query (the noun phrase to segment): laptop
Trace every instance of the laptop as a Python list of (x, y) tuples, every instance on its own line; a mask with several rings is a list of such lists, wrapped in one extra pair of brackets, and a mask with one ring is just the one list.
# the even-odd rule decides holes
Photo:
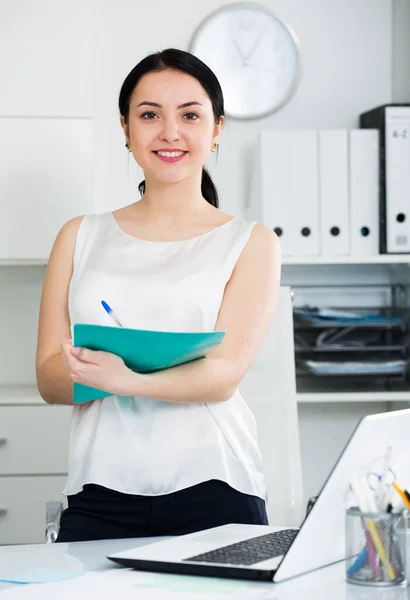
[(410, 409), (362, 417), (321, 490), (314, 505), (306, 516), (299, 529), (277, 526), (230, 524), (196, 532), (109, 555), (109, 559), (119, 564), (139, 570), (279, 582), (345, 559), (345, 508), (357, 505), (349, 487), (349, 480), (356, 475), (360, 476), (371, 472), (382, 473), (387, 448), (391, 446), (391, 468), (402, 487), (410, 486)]

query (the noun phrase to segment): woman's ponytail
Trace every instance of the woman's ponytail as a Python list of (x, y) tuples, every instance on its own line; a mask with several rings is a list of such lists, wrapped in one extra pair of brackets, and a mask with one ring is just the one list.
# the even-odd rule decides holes
[(210, 204), (216, 208), (219, 208), (219, 199), (217, 190), (206, 168), (204, 166), (202, 172), (201, 191), (202, 195)]

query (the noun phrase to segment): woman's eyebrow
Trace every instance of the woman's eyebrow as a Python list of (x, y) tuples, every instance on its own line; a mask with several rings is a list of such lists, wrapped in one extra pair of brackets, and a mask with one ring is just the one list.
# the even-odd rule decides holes
[[(137, 105), (137, 108), (143, 105), (146, 105), (155, 107), (160, 108), (164, 108), (160, 104), (153, 102), (147, 101), (143, 101)], [(191, 101), (182, 104), (177, 107), (177, 109), (185, 108), (189, 106), (195, 105), (204, 106), (199, 102), (195, 101)]]

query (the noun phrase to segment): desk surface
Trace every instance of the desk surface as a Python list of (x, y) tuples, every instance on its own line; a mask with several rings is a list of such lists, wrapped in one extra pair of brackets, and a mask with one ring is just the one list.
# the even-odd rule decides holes
[[(270, 600), (410, 600), (410, 588), (386, 588), (382, 589), (346, 584), (345, 579), (345, 566), (343, 562), (281, 583), (240, 582), (236, 581), (232, 588), (226, 587), (221, 594), (219, 590), (206, 590), (204, 583), (209, 585), (209, 578), (190, 577), (190, 586), (185, 585), (184, 576), (160, 575), (160, 579), (152, 577), (153, 584), (149, 589), (145, 586), (135, 595), (135, 587), (129, 597), (143, 599), (156, 597), (154, 590), (158, 589), (158, 598), (164, 598), (169, 595), (164, 591), (171, 588), (178, 600), (190, 599), (196, 596), (195, 591), (202, 592), (197, 596), (204, 600), (222, 598), (233, 600), (241, 598), (256, 598)], [(0, 565), (2, 574), (9, 568), (11, 573), (16, 573), (16, 566), (21, 573), (40, 567), (66, 570), (107, 573), (122, 568), (105, 558), (110, 553), (157, 541), (159, 538), (105, 540), (90, 542), (12, 546), (0, 547)], [(23, 586), (12, 586), (0, 583), (0, 595), (6, 588)], [(81, 600), (82, 596), (76, 593), (76, 600)], [(43, 590), (50, 586), (55, 584), (46, 584)], [(224, 584), (228, 581), (234, 582), (236, 580), (223, 580)], [(122, 600), (127, 596), (120, 593)], [(75, 580), (80, 582), (82, 578)]]

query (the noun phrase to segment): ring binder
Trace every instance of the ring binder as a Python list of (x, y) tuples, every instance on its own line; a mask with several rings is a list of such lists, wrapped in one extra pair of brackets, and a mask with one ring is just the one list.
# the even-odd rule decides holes
[(380, 178), (379, 203), (380, 235), (380, 253), (405, 253), (410, 252), (410, 167), (410, 104), (390, 104), (377, 107), (360, 115), (360, 126), (365, 129), (372, 128), (378, 129), (380, 133), (380, 149), (379, 156)]

